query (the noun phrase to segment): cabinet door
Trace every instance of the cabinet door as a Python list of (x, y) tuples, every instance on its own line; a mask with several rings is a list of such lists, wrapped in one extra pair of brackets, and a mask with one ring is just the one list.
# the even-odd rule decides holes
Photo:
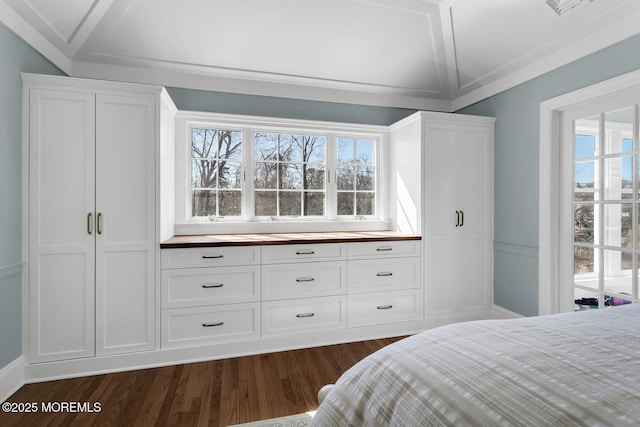
[(156, 151), (155, 146), (155, 99), (151, 97), (132, 97), (97, 95), (96, 102), (96, 218), (97, 223), (96, 250), (96, 354), (109, 354), (154, 349), (155, 265), (156, 254), (155, 223), (155, 205), (156, 201), (155, 178)]
[(33, 362), (48, 361), (90, 356), (94, 355), (94, 213), (94, 171), (95, 99), (93, 95), (75, 92), (31, 89), (29, 96), (29, 271), (29, 360)]
[(425, 123), (426, 151), (425, 211), (426, 216), (425, 231), (427, 235), (435, 235), (450, 234), (457, 231), (456, 223), (457, 223), (456, 211), (460, 209), (458, 201), (458, 164), (460, 160), (458, 156), (457, 131), (455, 126), (444, 124), (435, 124)]
[(491, 151), (489, 130), (485, 127), (466, 126), (458, 129), (458, 189), (459, 199), (457, 208), (463, 212), (462, 225), (461, 230), (466, 234), (482, 234), (473, 238), (485, 237), (489, 230), (489, 214), (492, 202), (491, 162)]

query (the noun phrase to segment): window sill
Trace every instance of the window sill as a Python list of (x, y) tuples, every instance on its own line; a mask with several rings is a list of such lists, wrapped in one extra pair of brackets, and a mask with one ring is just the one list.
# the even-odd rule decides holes
[(316, 232), (359, 231), (378, 231), (389, 230), (391, 223), (387, 220), (347, 220), (343, 221), (285, 221), (263, 222), (222, 222), (200, 223), (184, 223), (175, 225), (175, 235), (225, 234), (264, 233)]

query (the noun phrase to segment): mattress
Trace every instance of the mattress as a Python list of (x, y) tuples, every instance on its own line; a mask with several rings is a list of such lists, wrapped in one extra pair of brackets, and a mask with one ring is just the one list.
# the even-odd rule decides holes
[(555, 315), (505, 320), (487, 320), (454, 324), (430, 330), (394, 343), (365, 358), (342, 375), (321, 404), (311, 426), (626, 426), (640, 426), (640, 303), (619, 307)]

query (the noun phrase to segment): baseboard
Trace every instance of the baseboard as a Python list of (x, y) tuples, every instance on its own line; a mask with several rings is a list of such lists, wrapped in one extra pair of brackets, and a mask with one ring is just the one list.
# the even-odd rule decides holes
[(0, 370), (0, 402), (3, 402), (10, 398), (17, 390), (25, 384), (25, 377), (24, 372), (26, 363), (24, 357), (20, 356), (12, 362)]
[(133, 370), (153, 368), (171, 365), (206, 361), (328, 345), (415, 334), (430, 329), (452, 323), (472, 320), (489, 319), (493, 315), (489, 309), (461, 314), (452, 313), (420, 320), (366, 326), (265, 338), (205, 346), (163, 349), (133, 353), (29, 364), (24, 367), (23, 383), (31, 383)]
[(517, 313), (496, 305), (493, 305), (492, 310), (493, 318), (496, 319), (503, 319), (520, 318), (525, 317)]

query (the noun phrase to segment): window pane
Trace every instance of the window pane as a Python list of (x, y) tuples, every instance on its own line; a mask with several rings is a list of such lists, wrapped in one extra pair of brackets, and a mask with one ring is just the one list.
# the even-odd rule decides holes
[(298, 162), (302, 161), (302, 143), (303, 145), (302, 137), (297, 135), (280, 135), (279, 146), (279, 160), (284, 161), (294, 162)]
[(594, 274), (595, 270), (595, 250), (591, 248), (576, 246), (574, 248), (574, 272), (575, 276), (574, 279), (576, 284), (583, 286), (594, 288), (598, 288), (598, 278), (596, 274)]
[(594, 205), (590, 204), (574, 204), (574, 242), (581, 243), (594, 243)]
[(323, 165), (303, 165), (303, 170), (304, 182), (303, 188), (306, 189), (316, 190), (320, 190), (324, 189), (325, 183), (325, 171)]
[(304, 192), (304, 209), (305, 207), (304, 216), (323, 216), (324, 212), (325, 194), (322, 192)]
[(278, 147), (277, 144), (277, 134), (272, 134), (256, 133), (254, 140), (255, 140), (255, 153), (254, 155), (256, 160), (268, 160), (275, 161), (277, 158)]
[(371, 140), (363, 140), (359, 139), (356, 143), (356, 162), (363, 164), (371, 165), (375, 165), (375, 141)]
[(301, 205), (302, 201), (301, 196), (302, 192), (280, 192), (279, 199), (279, 215), (284, 216), (297, 216), (301, 215), (302, 211)]
[(217, 135), (218, 131), (213, 129), (192, 129), (192, 158), (212, 158), (217, 157)]
[(595, 156), (596, 141), (596, 137), (593, 135), (584, 135), (576, 134), (574, 138), (574, 153), (575, 159), (589, 158)]
[[(242, 132), (233, 130), (193, 128), (191, 132), (192, 141), (191, 154), (192, 216), (241, 216), (241, 195), (240, 191), (235, 192), (230, 200), (226, 192), (220, 194), (219, 189), (241, 189), (242, 183)], [(211, 191), (205, 191), (201, 189), (211, 189)]]
[(337, 169), (337, 186), (338, 190), (353, 190), (355, 182), (354, 180), (355, 174), (355, 167), (351, 166), (339, 166)]
[(350, 192), (339, 192), (337, 196), (337, 200), (338, 204), (337, 213), (339, 215), (355, 215), (354, 204), (354, 193)]
[(232, 162), (228, 161), (226, 162), (219, 162), (219, 177), (218, 188), (241, 188), (242, 180), (242, 171), (240, 162)]
[(256, 166), (254, 180), (254, 185), (256, 189), (276, 189), (278, 184), (277, 177), (277, 163), (257, 163)]
[(324, 163), (325, 161), (326, 138), (318, 136), (311, 136), (305, 137), (304, 154), (304, 161), (312, 163)]
[(241, 213), (241, 191), (219, 191), (219, 216), (239, 216)]
[(287, 163), (279, 165), (280, 189), (302, 189), (302, 178), (300, 168), (300, 166), (296, 164), (290, 164)]
[(192, 188), (216, 188), (217, 184), (216, 182), (217, 176), (216, 174), (217, 170), (216, 166), (217, 164), (217, 160), (209, 160), (203, 159), (195, 160), (192, 160)]
[(367, 192), (365, 193), (356, 193), (356, 215), (375, 215), (375, 193)]
[(588, 161), (584, 162), (575, 162), (574, 169), (574, 201), (591, 201), (595, 200), (595, 184), (596, 180), (595, 173), (595, 161)]
[(632, 203), (619, 204), (608, 204), (604, 206), (604, 245), (624, 248), (631, 248), (633, 243), (632, 240), (633, 233), (632, 226)]
[(604, 250), (604, 257), (605, 272), (604, 277), (604, 288), (606, 292), (623, 293), (630, 294), (632, 291), (632, 277), (631, 273), (632, 265), (632, 254), (625, 252), (609, 250)]
[(242, 154), (241, 148), (242, 146), (242, 132), (234, 131), (218, 131), (218, 158), (241, 160)]
[(360, 166), (356, 168), (356, 190), (374, 190), (375, 186), (375, 167), (368, 167)]
[(254, 193), (255, 195), (255, 216), (277, 216), (277, 193), (274, 191), (258, 191)]
[(217, 205), (216, 200), (216, 192), (209, 190), (194, 190), (192, 193), (192, 216), (205, 216), (216, 215), (216, 209)]
[(608, 158), (604, 160), (605, 176), (605, 200), (619, 200), (632, 198), (632, 190), (633, 186), (632, 177), (632, 156), (618, 157)]
[(355, 142), (353, 139), (345, 138), (338, 138), (337, 156), (337, 160), (339, 164), (350, 163), (354, 163), (355, 149)]
[(605, 143), (605, 153), (607, 154), (622, 153), (629, 145), (623, 143), (624, 139), (628, 139), (632, 137), (632, 127), (634, 112), (634, 107), (630, 107), (621, 110), (605, 113), (605, 134), (607, 135)]

